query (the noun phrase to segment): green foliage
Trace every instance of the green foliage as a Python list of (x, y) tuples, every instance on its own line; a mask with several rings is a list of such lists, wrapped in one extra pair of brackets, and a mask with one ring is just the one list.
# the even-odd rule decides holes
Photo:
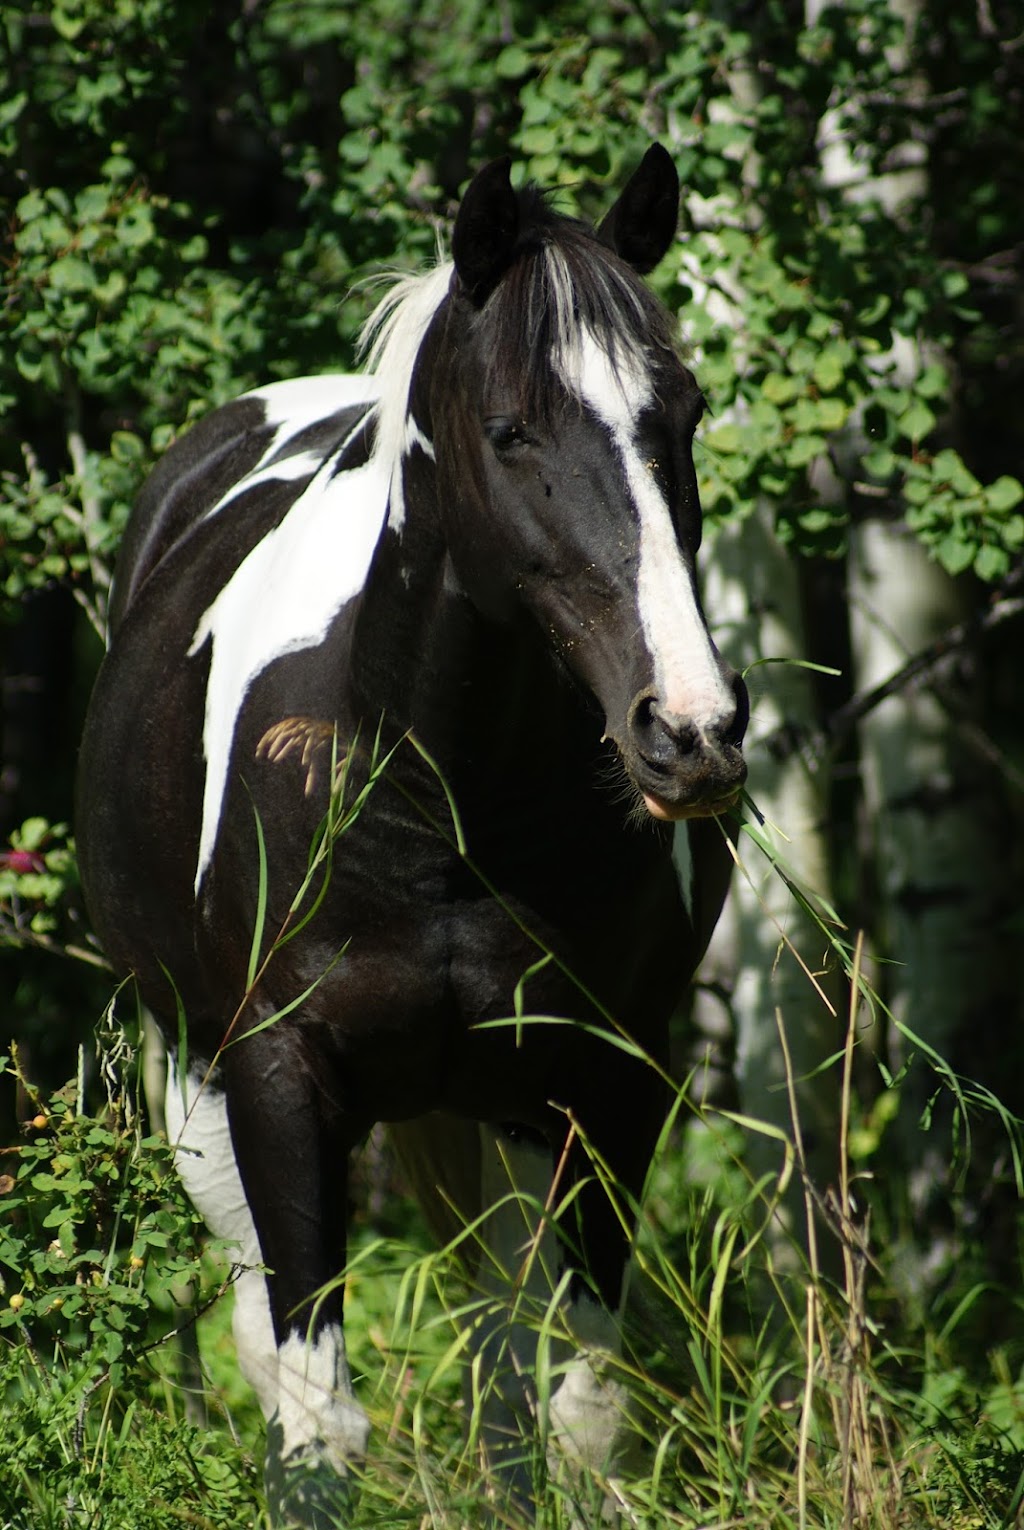
[(99, 1062), (107, 1100), (98, 1112), (87, 1105), (82, 1074), (44, 1102), (33, 1092), (14, 1057), (0, 1059), (0, 1070), (19, 1082), (35, 1114), (23, 1126), (23, 1140), (4, 1149), (0, 1192), (0, 1389), (5, 1421), (5, 1449), (0, 1466), (0, 1508), (12, 1530), (93, 1525), (124, 1527), (181, 1525), (183, 1512), (196, 1524), (251, 1525), (256, 1478), (252, 1460), (228, 1441), (208, 1438), (173, 1415), (153, 1367), (173, 1342), (176, 1304), (190, 1283), (201, 1306), (223, 1289), (223, 1277), (202, 1253), (197, 1216), (185, 1199), (165, 1139), (145, 1134), (132, 1084), (133, 1052), (121, 1030), (109, 1026), (101, 1035)]
[[(67, 1363), (84, 1361), (85, 1372), (119, 1384), (148, 1341), (154, 1301), (170, 1307), (170, 1288), (199, 1275), (197, 1242), (185, 1229), (197, 1226), (198, 1216), (187, 1208), (166, 1142), (143, 1135), (138, 1111), (128, 1095), (116, 1090), (102, 1119), (86, 1111), (80, 1088), (74, 1082), (45, 1102), (35, 1098), (35, 1114), (26, 1127), (26, 1140), (8, 1149), (15, 1170), (4, 1179), (4, 1222), (0, 1242), (0, 1276), (3, 1302), (0, 1331), (28, 1326), (35, 1349), (61, 1351)], [(16, 1061), (4, 1059), (4, 1068), (23, 1083)], [(108, 1069), (125, 1061), (124, 1056), (103, 1060)]]
[(183, 1523), (225, 1530), (252, 1530), (258, 1491), (253, 1463), (227, 1436), (214, 1436), (168, 1416), (139, 1397), (126, 1402), (124, 1391), (95, 1390), (95, 1384), (75, 1365), (50, 1374), (26, 1352), (5, 1347), (0, 1353), (0, 1393), (5, 1397), (5, 1453), (0, 1468), (0, 1507), (7, 1530), (81, 1530), (101, 1523), (105, 1530), (177, 1530)]
[(36, 817), (28, 820), (10, 835), (10, 850), (0, 853), (0, 943), (18, 944), (21, 939), (51, 935), (57, 927), (57, 909), (76, 875), (73, 845), (69, 841), (67, 824), (50, 825), (44, 818)]
[[(694, 1530), (711, 1523), (770, 1530), (847, 1521), (871, 1530), (980, 1530), (1013, 1523), (1019, 1505), (1024, 1418), (1020, 1344), (1014, 1341), (987, 1358), (972, 1341), (969, 1308), (1006, 1305), (1006, 1293), (977, 1288), (916, 1351), (905, 1336), (897, 1350), (886, 1330), (892, 1303), (861, 1199), (877, 1205), (869, 1182), (841, 1180), (834, 1200), (819, 1209), (817, 1246), (795, 1228), (787, 1257), (772, 1263), (772, 1227), (787, 1180), (803, 1170), (800, 1126), (775, 1131), (780, 1169), (753, 1182), (744, 1159), (746, 1121), (694, 1103), (680, 1093), (653, 1168), (641, 1220), (624, 1355), (602, 1373), (629, 1400), (639, 1451), (611, 1489), (630, 1521), (655, 1530)], [(197, 1525), (236, 1530), (264, 1523), (257, 1468), (263, 1432), (250, 1413), (240, 1445), (216, 1424), (202, 1432), (181, 1418), (170, 1342), (184, 1284), (200, 1309), (225, 1292), (225, 1275), (201, 1255), (196, 1216), (184, 1198), (164, 1139), (144, 1134), (135, 1093), (133, 1050), (109, 1022), (98, 1054), (105, 1098), (99, 1110), (88, 1109), (81, 1076), (44, 1102), (34, 1095), (15, 1058), (5, 1061), (36, 1113), (5, 1157), (11, 1169), (0, 1183), (0, 1370), (7, 1448), (0, 1463), (0, 1507), (12, 1529)], [(485, 1262), (480, 1285), (464, 1273), (478, 1233), (472, 1225), (458, 1235), (463, 1257), (426, 1252), (417, 1220), (392, 1206), (387, 1239), (359, 1216), (346, 1277), (347, 1343), (354, 1376), (375, 1427), (355, 1523), (368, 1527), (427, 1523), (450, 1530), (473, 1521), (492, 1486), (473, 1443), (491, 1372), (477, 1369), (468, 1403), (459, 1402), (470, 1326), (496, 1322), (494, 1270)], [(519, 1322), (536, 1333), (541, 1414), (563, 1373), (565, 1328), (559, 1301), (536, 1290), (529, 1266), (559, 1267), (523, 1224), (524, 1246), (504, 1275)], [(538, 1513), (509, 1516), (510, 1530), (598, 1526), (608, 1482), (559, 1474), (536, 1443), (529, 1458)], [(237, 1393), (238, 1380), (223, 1368), (224, 1308), (218, 1300), (203, 1339), (204, 1362), (217, 1368), (217, 1390)], [(818, 1249), (837, 1242), (847, 1274), (838, 1285), (823, 1275)], [(850, 955), (824, 907), (818, 925), (845, 964)], [(857, 1019), (853, 1004), (843, 1083), (848, 1092)], [(544, 1222), (550, 1209), (525, 1199), (524, 1217)], [(873, 1001), (852, 962), (853, 990)], [(766, 1289), (777, 1317), (764, 1322)]]
[[(720, 424), (707, 431), (701, 478), (712, 514), (743, 513), (762, 495), (776, 505), (780, 535), (802, 552), (839, 552), (859, 495), (907, 501), (909, 523), (949, 569), (998, 579), (1021, 550), (1020, 483), (1008, 470), (991, 481), (937, 438), (951, 401), (950, 377), (930, 359), (929, 346), (978, 345), (979, 287), (910, 202), (879, 196), (894, 157), (915, 136), (931, 144), (932, 199), (942, 202), (944, 155), (959, 163), (945, 108), (930, 98), (926, 76), (946, 66), (926, 10), (915, 37), (884, 0), (824, 9), (813, 27), (795, 27), (777, 0), (752, 18), (704, 5), (600, 16), (570, 0), (542, 9), (521, 1), (507, 13), (431, 0), (412, 13), (396, 0), (358, 7), (285, 0), (215, 19), (197, 2), (77, 0), (40, 14), (9, 6), (0, 123), (0, 182), (11, 197), (0, 388), (8, 444), (0, 458), (4, 588), (10, 598), (55, 580), (72, 581), (99, 626), (115, 543), (141, 477), (174, 429), (248, 384), (290, 371), (344, 364), (367, 299), (341, 304), (342, 289), (363, 271), (396, 258), (415, 264), (431, 256), (440, 216), (475, 162), (507, 149), (528, 174), (594, 215), (653, 134), (667, 140), (682, 172), (691, 227), (683, 249), (656, 279), (701, 355), (701, 380)], [(997, 141), (1006, 129), (985, 72), (1005, 76), (1005, 55), (975, 27), (963, 41), (980, 84), (957, 110), (967, 133)], [(975, 223), (953, 208), (975, 262), (1021, 238), (1019, 204), (974, 190)], [(848, 145), (853, 191), (823, 169), (822, 120), (832, 147)], [(854, 495), (822, 494), (819, 464), (832, 460)]]

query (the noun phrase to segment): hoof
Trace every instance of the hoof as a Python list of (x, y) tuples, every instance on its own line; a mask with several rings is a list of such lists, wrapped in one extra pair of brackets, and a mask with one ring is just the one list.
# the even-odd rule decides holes
[(276, 1414), (268, 1423), (266, 1460), (264, 1481), (270, 1522), (274, 1530), (351, 1530), (359, 1489), (354, 1477), (346, 1471), (340, 1471), (325, 1454), (311, 1447), (283, 1456), (284, 1431)]

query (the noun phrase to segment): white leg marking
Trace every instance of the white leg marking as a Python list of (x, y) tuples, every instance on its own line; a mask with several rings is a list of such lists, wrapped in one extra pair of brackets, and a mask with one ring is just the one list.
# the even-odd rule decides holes
[(365, 1413), (354, 1398), (341, 1326), (329, 1323), (312, 1342), (299, 1334), (290, 1334), (279, 1349), (279, 1417), (283, 1432), (282, 1456), (286, 1465), (294, 1457), (326, 1458), (337, 1473), (344, 1476), (349, 1466), (363, 1462), (370, 1425)]
[(613, 1472), (634, 1439), (627, 1390), (615, 1377), (621, 1344), (618, 1321), (594, 1300), (585, 1296), (571, 1302), (567, 1314), (569, 1326), (580, 1348), (580, 1354), (568, 1364), (550, 1407), (551, 1438), (565, 1455), (596, 1471)]
[(240, 1368), (256, 1392), (265, 1417), (269, 1419), (278, 1406), (278, 1357), (265, 1278), (257, 1267), (262, 1263), (258, 1238), (239, 1173), (231, 1139), (224, 1093), (188, 1075), (184, 1099), (173, 1064), (168, 1070), (165, 1105), (168, 1139), (175, 1147), (175, 1164), (187, 1193), (214, 1236), (236, 1245), (242, 1272), (236, 1283), (233, 1327)]

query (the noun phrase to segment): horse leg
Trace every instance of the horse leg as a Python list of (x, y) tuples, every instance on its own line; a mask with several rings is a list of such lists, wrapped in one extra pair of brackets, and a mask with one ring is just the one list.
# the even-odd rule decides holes
[(214, 1236), (236, 1246), (239, 1271), (234, 1284), (235, 1298), (233, 1328), (240, 1370), (257, 1394), (264, 1416), (269, 1417), (277, 1407), (277, 1351), (258, 1238), (237, 1166), (228, 1123), (225, 1092), (190, 1072), (182, 1084), (171, 1057), (166, 1079), (164, 1111), (168, 1140), (175, 1148), (175, 1164), (187, 1194)]
[[(480, 1126), (481, 1204), (488, 1209), (477, 1234), (478, 1261), (474, 1284), (481, 1300), (468, 1337), (473, 1361), (467, 1375), (467, 1412), (500, 1496), (524, 1503), (531, 1500), (536, 1478), (537, 1398), (535, 1379), (539, 1338), (557, 1281), (557, 1250), (552, 1232), (542, 1215), (551, 1187), (552, 1168), (549, 1144), (521, 1131), (498, 1131), (485, 1123)], [(555, 1338), (556, 1360), (564, 1353)]]
[[(481, 1125), (481, 1199), (488, 1211), (481, 1224), (475, 1286), (483, 1299), (469, 1336), (471, 1352), (469, 1411), (501, 1495), (526, 1504), (536, 1485), (538, 1439), (548, 1440), (546, 1471), (575, 1502), (593, 1496), (593, 1474), (606, 1479), (620, 1472), (637, 1445), (626, 1389), (617, 1377), (621, 1347), (620, 1323), (630, 1243), (605, 1187), (595, 1177), (594, 1166), (574, 1134), (560, 1171), (549, 1144), (525, 1132), (498, 1132)], [(613, 1171), (634, 1197), (639, 1193), (647, 1162), (643, 1146), (634, 1154), (618, 1145)], [(564, 1245), (555, 1235), (548, 1208), (564, 1200), (575, 1182), (576, 1226)], [(599, 1489), (599, 1513), (613, 1507)], [(560, 1181), (551, 1197), (553, 1167)]]
[(196, 1202), (216, 1233), (241, 1241), (245, 1263), (267, 1265), (267, 1277), (257, 1270), (243, 1272), (236, 1297), (235, 1332), (243, 1372), (255, 1387), (268, 1425), (265, 1482), (272, 1524), (310, 1530), (335, 1530), (347, 1522), (353, 1496), (349, 1469), (362, 1463), (370, 1424), (354, 1397), (344, 1346), (340, 1284), (318, 1297), (344, 1264), (347, 1141), (341, 1114), (325, 1108), (322, 1083), (294, 1034), (273, 1026), (230, 1047), (223, 1058), (224, 1093), (193, 1114), (185, 1128), (185, 1145), (199, 1145), (206, 1163)]
[(551, 1401), (549, 1413), (549, 1468), (565, 1482), (564, 1462), (569, 1466), (568, 1485), (586, 1488), (586, 1478), (594, 1473), (606, 1480), (620, 1473), (638, 1446), (628, 1391), (620, 1379), (621, 1325), (627, 1290), (633, 1210), (640, 1196), (664, 1107), (661, 1086), (652, 1070), (647, 1070), (632, 1089), (622, 1074), (616, 1088), (595, 1091), (594, 1099), (615, 1102), (615, 1115), (608, 1107), (586, 1111), (580, 1135), (574, 1135), (568, 1157), (568, 1181), (576, 1184), (575, 1223), (567, 1244), (579, 1250), (565, 1317), (577, 1348)]
[(264, 1259), (278, 1361), (277, 1408), (268, 1421), (266, 1486), (273, 1522), (309, 1530), (332, 1530), (347, 1522), (354, 1496), (350, 1472), (363, 1462), (370, 1422), (354, 1397), (343, 1337), (341, 1284), (337, 1277), (344, 1264), (348, 1153), (361, 1130), (331, 1098), (322, 1058), (311, 1055), (302, 1038), (279, 1023), (241, 1040), (225, 1054), (224, 1067), (231, 1134)]

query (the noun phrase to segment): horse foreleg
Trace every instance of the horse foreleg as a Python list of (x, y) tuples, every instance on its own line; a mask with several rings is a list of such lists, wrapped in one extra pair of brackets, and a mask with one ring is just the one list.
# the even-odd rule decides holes
[[(476, 1254), (473, 1282), (479, 1301), (468, 1332), (472, 1362), (467, 1374), (467, 1410), (472, 1436), (478, 1440), (497, 1494), (524, 1503), (530, 1500), (537, 1475), (538, 1403), (536, 1379), (539, 1334), (555, 1327), (546, 1321), (557, 1279), (557, 1247), (542, 1214), (551, 1188), (551, 1155), (548, 1145), (525, 1134), (512, 1134), (480, 1125), (481, 1204), (488, 1208), (470, 1245)], [(554, 1362), (570, 1352), (553, 1336)]]
[(175, 1163), (186, 1192), (214, 1236), (235, 1247), (238, 1272), (235, 1279), (233, 1327), (238, 1361), (243, 1374), (256, 1393), (265, 1416), (269, 1417), (277, 1407), (277, 1350), (259, 1243), (234, 1154), (223, 1091), (190, 1072), (181, 1083), (172, 1056), (166, 1079), (164, 1113), (168, 1140), (175, 1149)]
[(223, 1061), (225, 1092), (199, 1095), (183, 1127), (182, 1144), (199, 1152), (180, 1154), (187, 1188), (214, 1231), (241, 1243), (245, 1268), (236, 1288), (235, 1333), (241, 1367), (256, 1389), (268, 1425), (265, 1485), (273, 1524), (310, 1530), (335, 1530), (348, 1522), (353, 1494), (350, 1473), (363, 1462), (370, 1423), (353, 1394), (344, 1343), (340, 1284), (329, 1285), (343, 1265), (347, 1146), (339, 1113), (326, 1109), (323, 1079), (306, 1062), (299, 1041), (281, 1028), (272, 1027), (231, 1047)]
[[(548, 1416), (549, 1468), (572, 1492), (592, 1497), (595, 1478), (602, 1492), (611, 1479), (621, 1474), (639, 1448), (629, 1388), (625, 1385), (621, 1356), (621, 1336), (631, 1251), (631, 1224), (653, 1148), (655, 1129), (665, 1115), (657, 1076), (645, 1070), (631, 1080), (623, 1070), (618, 1089), (595, 1090), (586, 1119), (574, 1137), (569, 1154), (568, 1179), (576, 1188), (565, 1242), (576, 1268), (564, 1316), (575, 1345), (575, 1357), (563, 1368), (562, 1379), (551, 1400)], [(605, 1514), (613, 1507), (611, 1497), (604, 1497)], [(594, 1101), (610, 1103), (600, 1111)]]

